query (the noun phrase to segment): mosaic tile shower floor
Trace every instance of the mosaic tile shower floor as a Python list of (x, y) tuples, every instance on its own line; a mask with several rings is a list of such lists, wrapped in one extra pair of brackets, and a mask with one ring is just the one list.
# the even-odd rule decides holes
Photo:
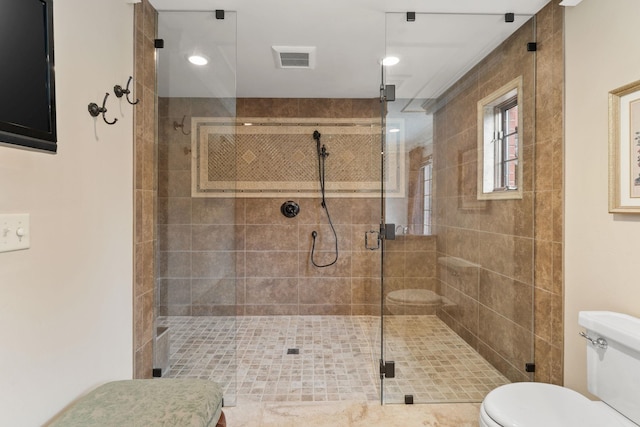
[[(159, 318), (158, 326), (168, 326), (170, 333), (170, 369), (167, 378), (207, 378), (219, 382), (225, 389), (225, 405), (235, 405), (236, 399), (267, 402), (342, 401), (379, 401), (378, 355), (380, 350), (380, 318), (368, 316), (295, 316), (193, 317), (170, 316)], [(385, 320), (385, 358), (396, 362), (396, 379), (385, 379), (384, 397), (386, 403), (402, 403), (406, 394), (414, 395), (415, 403), (480, 401), (492, 389), (509, 381), (435, 316), (387, 316)]]

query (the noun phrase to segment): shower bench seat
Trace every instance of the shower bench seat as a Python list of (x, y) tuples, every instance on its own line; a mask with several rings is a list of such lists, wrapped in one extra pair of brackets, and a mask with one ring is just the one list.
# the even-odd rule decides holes
[(98, 426), (103, 427), (138, 427), (173, 426), (208, 427), (226, 427), (226, 422), (222, 407), (222, 388), (216, 383), (208, 380), (192, 379), (148, 379), (116, 381), (104, 384), (82, 397), (64, 411), (51, 423), (50, 427)]

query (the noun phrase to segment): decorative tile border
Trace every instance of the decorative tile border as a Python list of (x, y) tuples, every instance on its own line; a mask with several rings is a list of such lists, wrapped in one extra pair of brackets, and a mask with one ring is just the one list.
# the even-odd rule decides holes
[[(381, 127), (378, 119), (350, 119), (296, 118), (292, 119), (254, 118), (196, 118), (192, 118), (192, 197), (317, 197), (320, 191), (316, 143), (312, 136), (316, 129), (322, 134), (321, 142), (329, 153), (326, 163), (326, 194), (330, 197), (379, 197), (381, 190)], [(405, 168), (404, 135), (402, 123), (393, 124), (402, 131), (387, 136), (385, 163), (385, 193), (387, 197), (405, 197)]]

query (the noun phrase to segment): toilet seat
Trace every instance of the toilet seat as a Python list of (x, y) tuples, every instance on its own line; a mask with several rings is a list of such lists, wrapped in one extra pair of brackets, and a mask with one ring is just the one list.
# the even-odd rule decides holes
[(402, 289), (390, 292), (387, 296), (387, 302), (409, 306), (425, 306), (429, 305), (440, 304), (443, 299), (433, 291), (421, 289)]
[(481, 406), (480, 417), (480, 426), (485, 427), (541, 427), (636, 427), (638, 426), (605, 404), (591, 401), (582, 395), (570, 389), (550, 384), (525, 382), (509, 384), (496, 388), (486, 396)]

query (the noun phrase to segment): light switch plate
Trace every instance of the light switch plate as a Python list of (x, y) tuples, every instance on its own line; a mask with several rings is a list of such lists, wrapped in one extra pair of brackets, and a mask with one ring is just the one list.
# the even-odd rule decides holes
[(0, 252), (6, 252), (27, 249), (30, 247), (30, 214), (0, 214)]

